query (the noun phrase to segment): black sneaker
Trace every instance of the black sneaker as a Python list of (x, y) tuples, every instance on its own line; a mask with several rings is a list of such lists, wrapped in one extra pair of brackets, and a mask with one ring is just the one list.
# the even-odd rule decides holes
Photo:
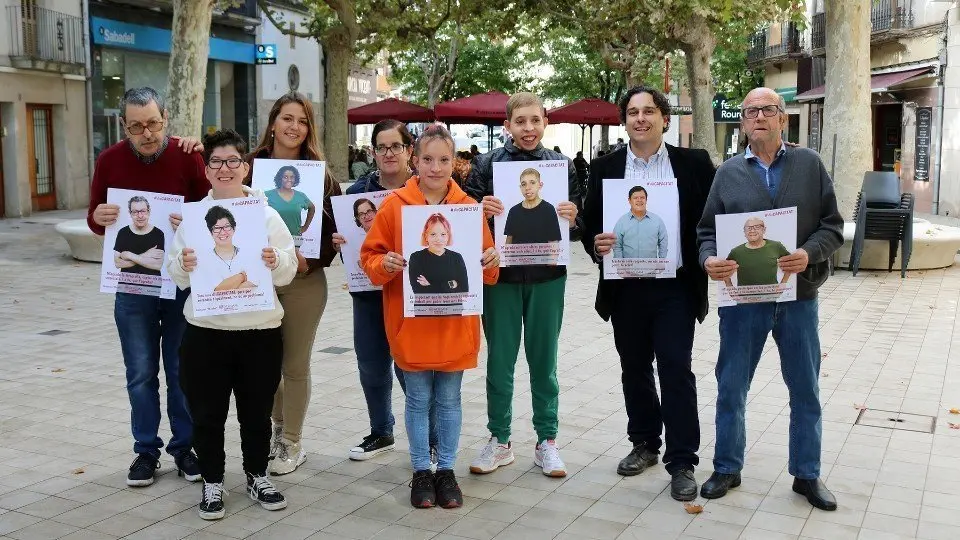
[(443, 469), (436, 472), (434, 483), (436, 494), (437, 505), (443, 508), (451, 509), (463, 506), (463, 496), (458, 484), (453, 470)]
[(435, 505), (437, 498), (434, 481), (434, 474), (428, 469), (414, 472), (410, 485), (411, 489), (411, 494), (410, 498), (412, 506), (416, 508), (429, 508)]
[(187, 450), (174, 457), (176, 463), (178, 476), (183, 476), (187, 481), (194, 482), (201, 480), (201, 473), (197, 456), (191, 450)]
[(154, 477), (156, 470), (160, 468), (159, 459), (147, 453), (140, 453), (130, 466), (126, 482), (127, 486), (140, 487), (151, 485), (154, 481)]
[(261, 505), (264, 509), (273, 511), (283, 509), (287, 507), (287, 502), (283, 495), (278, 491), (265, 474), (256, 475), (246, 472), (247, 482), (247, 491), (250, 498)]
[(225, 510), (223, 498), (226, 494), (222, 483), (210, 483), (204, 482), (202, 489), (202, 497), (198, 509), (199, 516), (205, 520), (218, 520), (223, 518), (225, 514)]
[(351, 449), (349, 453), (349, 459), (359, 461), (367, 460), (381, 453), (394, 449), (395, 445), (394, 437), (391, 435), (375, 435), (371, 434), (364, 438), (362, 442), (357, 446)]

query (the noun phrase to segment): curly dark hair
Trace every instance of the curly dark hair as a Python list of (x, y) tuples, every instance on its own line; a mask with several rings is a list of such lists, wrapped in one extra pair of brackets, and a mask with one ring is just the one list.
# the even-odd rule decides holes
[(210, 208), (205, 215), (205, 220), (209, 231), (212, 232), (214, 227), (219, 220), (223, 219), (227, 219), (231, 227), (236, 228), (236, 221), (232, 213), (224, 207), (218, 205)]
[(208, 164), (213, 151), (217, 148), (230, 146), (234, 147), (241, 156), (245, 154), (246, 150), (246, 144), (242, 136), (234, 130), (228, 129), (222, 129), (210, 134), (203, 136), (204, 156), (204, 161)]
[(282, 187), (283, 177), (285, 172), (289, 170), (293, 172), (294, 178), (293, 187), (299, 186), (300, 180), (300, 174), (297, 168), (293, 166), (288, 165), (280, 168), (277, 172), (274, 180), (276, 188), (279, 189)]
[(630, 88), (624, 95), (619, 102), (620, 116), (621, 122), (625, 124), (627, 113), (627, 107), (632, 97), (641, 93), (646, 93), (651, 96), (656, 106), (660, 111), (667, 123), (664, 127), (662, 131), (667, 132), (671, 110), (671, 106), (668, 99), (662, 92), (655, 88), (650, 86), (641, 85)]

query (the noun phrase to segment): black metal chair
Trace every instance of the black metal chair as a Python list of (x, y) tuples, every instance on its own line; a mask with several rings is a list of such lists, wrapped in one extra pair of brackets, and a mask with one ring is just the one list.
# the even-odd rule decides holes
[(865, 173), (862, 188), (859, 194), (854, 217), (856, 224), (856, 231), (852, 248), (849, 268), (855, 276), (858, 272), (865, 240), (887, 240), (889, 244), (888, 273), (892, 270), (898, 251), (898, 241), (902, 252), (901, 263), (901, 277), (904, 278), (912, 251), (912, 229), (914, 209), (914, 194), (900, 192), (899, 178), (892, 172), (870, 172)]

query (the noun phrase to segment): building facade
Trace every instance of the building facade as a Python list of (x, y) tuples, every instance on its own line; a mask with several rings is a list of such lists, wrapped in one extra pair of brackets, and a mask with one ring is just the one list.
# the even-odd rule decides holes
[(0, 146), (0, 217), (23, 217), (42, 210), (79, 208), (88, 204), (90, 165), (86, 78), (87, 44), (82, 3), (47, 0), (17, 0), (0, 7)]

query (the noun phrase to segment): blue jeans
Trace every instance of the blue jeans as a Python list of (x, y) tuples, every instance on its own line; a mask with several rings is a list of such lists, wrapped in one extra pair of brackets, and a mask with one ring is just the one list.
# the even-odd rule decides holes
[[(360, 381), (367, 405), (370, 422), (371, 434), (379, 436), (392, 435), (395, 422), (391, 404), (393, 376), (394, 371), (401, 387), (405, 391), (404, 372), (394, 364), (389, 348), (384, 322), (382, 296), (379, 291), (357, 293), (353, 294), (354, 344), (357, 358)], [(431, 422), (430, 445), (436, 447), (438, 438), (436, 431), (436, 409), (431, 406)]]
[(789, 473), (799, 479), (817, 479), (820, 474), (822, 428), (818, 381), (821, 359), (818, 331), (818, 312), (816, 299), (792, 302), (745, 304), (719, 308), (720, 324), (720, 351), (715, 373), (718, 381), (718, 395), (716, 407), (716, 434), (714, 471), (727, 474), (739, 473), (743, 469), (745, 446), (745, 411), (747, 395), (768, 334), (772, 331), (779, 352), (782, 375), (788, 389), (791, 410), (789, 432)]
[(409, 442), (409, 450), (414, 471), (430, 469), (430, 453), (429, 432), (432, 406), (436, 411), (438, 470), (452, 470), (455, 463), (462, 421), (461, 390), (463, 371), (450, 372), (430, 371), (405, 371), (406, 391), (405, 423)]
[(183, 313), (184, 303), (190, 292), (177, 289), (177, 298), (168, 300), (150, 296), (116, 292), (115, 305), (115, 319), (119, 335), (126, 373), (127, 391), (131, 406), (131, 424), (135, 453), (148, 453), (159, 459), (163, 442), (158, 433), (161, 416), (159, 393), (159, 366), (162, 353), (167, 392), (167, 413), (173, 437), (166, 446), (167, 452), (175, 456), (191, 448), (192, 422), (186, 401), (179, 382), (179, 350), (186, 325)]

